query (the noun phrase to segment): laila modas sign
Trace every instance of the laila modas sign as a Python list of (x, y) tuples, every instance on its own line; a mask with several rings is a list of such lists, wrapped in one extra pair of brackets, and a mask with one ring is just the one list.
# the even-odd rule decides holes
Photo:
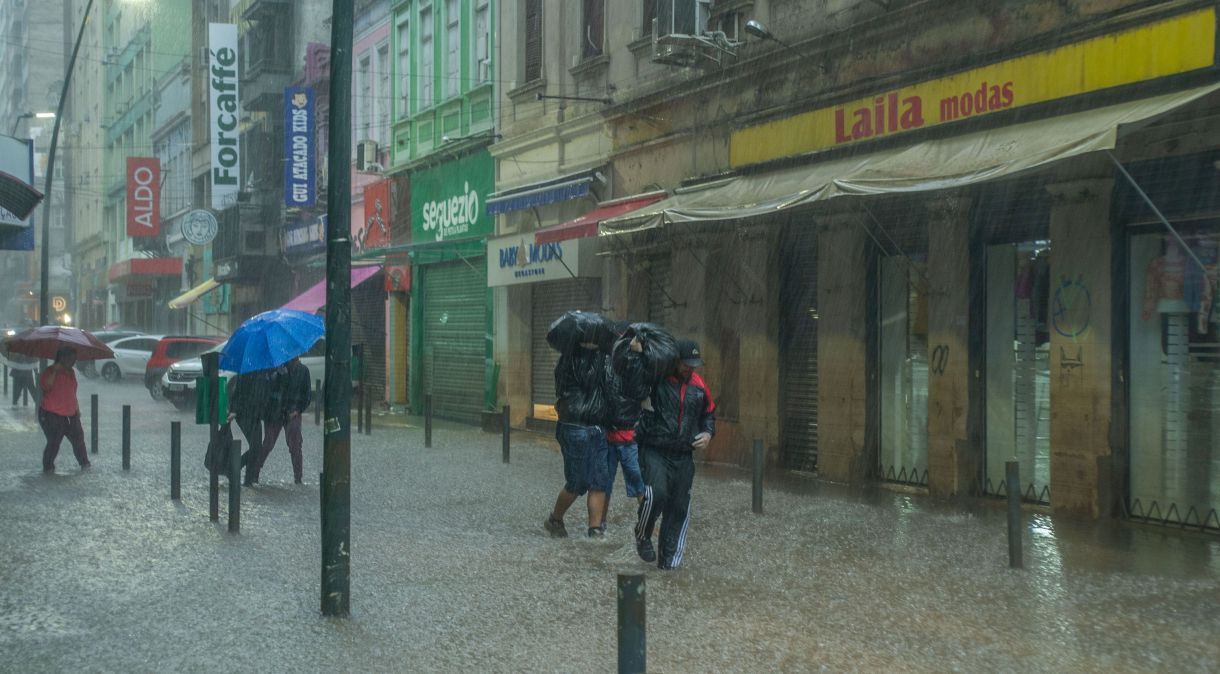
[(241, 186), (239, 110), (238, 45), (237, 25), (212, 23), (209, 26), (208, 66), (209, 110), (211, 153), (212, 208), (218, 211), (237, 204), (237, 196)]

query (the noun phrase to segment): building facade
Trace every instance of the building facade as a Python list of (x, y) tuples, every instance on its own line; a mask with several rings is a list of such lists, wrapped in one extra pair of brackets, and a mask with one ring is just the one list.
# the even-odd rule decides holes
[[(1203, 121), (1215, 104), (1215, 5), (1207, 2), (974, 3), (766, 2), (563, 3), (538, 0), (503, 8), (499, 25), (517, 44), (502, 51), (501, 141), (495, 145), (500, 234), (539, 244), (553, 239), (593, 239), (605, 262), (585, 302), (618, 318), (654, 321), (701, 342), (721, 424), (707, 460), (747, 465), (752, 441), (763, 440), (770, 465), (851, 483), (882, 482), (944, 495), (1002, 495), (1005, 459), (1020, 459), (1023, 497), (1062, 512), (1094, 517), (1118, 514), (1217, 528), (1217, 488), (1214, 316), (1216, 228), (1206, 215), (1213, 193), (1206, 169), (1219, 140)], [(536, 300), (543, 283), (497, 292), (496, 361), (503, 364), (499, 391), (522, 417), (546, 399), (535, 343), (552, 307)], [(744, 30), (750, 19), (770, 28), (774, 40), (758, 40)], [(617, 215), (606, 208), (635, 199), (635, 210)], [(669, 196), (647, 206), (657, 189)]]

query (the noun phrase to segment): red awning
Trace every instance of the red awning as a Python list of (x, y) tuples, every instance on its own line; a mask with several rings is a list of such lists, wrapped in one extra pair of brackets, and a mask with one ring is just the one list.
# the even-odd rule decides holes
[(595, 209), (577, 218), (561, 224), (535, 231), (535, 243), (550, 243), (597, 235), (599, 225), (602, 221), (622, 215), (654, 203), (667, 196), (667, 192), (659, 191), (603, 202)]
[(108, 280), (113, 283), (126, 278), (145, 276), (175, 276), (181, 274), (183, 269), (183, 259), (178, 257), (163, 257), (161, 258), (133, 258), (115, 263), (108, 270)]

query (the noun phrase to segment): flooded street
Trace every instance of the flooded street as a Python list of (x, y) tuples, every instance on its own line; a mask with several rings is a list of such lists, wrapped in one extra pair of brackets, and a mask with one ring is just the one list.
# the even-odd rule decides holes
[[(167, 404), (150, 400), (141, 386), (82, 382), (81, 398), (98, 391), (102, 399), (101, 449), (90, 472), (79, 473), (65, 447), (53, 477), (38, 472), (41, 441), (27, 410), (0, 408), (0, 423), (9, 428), (0, 444), (0, 648), (11, 671), (609, 671), (616, 665), (615, 573), (647, 574), (647, 656), (651, 672), (881, 671), (1213, 671), (1220, 658), (1220, 543), (1157, 530), (1062, 522), (1037, 514), (1027, 517), (1025, 571), (1008, 570), (1003, 510), (995, 507), (966, 511), (921, 497), (882, 491), (868, 495), (802, 479), (767, 485), (764, 516), (751, 514), (749, 475), (732, 469), (699, 465), (686, 558), (678, 571), (662, 572), (638, 559), (629, 538), (635, 512), (621, 497), (613, 501), (606, 541), (548, 538), (540, 525), (560, 485), (561, 465), (553, 440), (534, 434), (515, 434), (511, 466), (500, 463), (500, 437), (438, 422), (432, 449), (424, 449), (421, 428), (378, 426), (371, 437), (353, 435), (352, 618), (328, 620), (318, 615), (319, 545), (317, 476), (321, 460), (321, 435), (307, 418), (304, 485), (292, 485), (288, 456), (282, 445), (269, 457), (261, 486), (243, 491), (242, 534), (226, 534), (223, 485), (221, 523), (208, 523), (203, 430)], [(170, 420), (184, 421), (182, 503), (168, 499), (168, 439)], [(132, 471), (124, 475), (119, 465), (119, 408), (133, 404)], [(567, 516), (569, 532), (583, 530), (582, 503)]]

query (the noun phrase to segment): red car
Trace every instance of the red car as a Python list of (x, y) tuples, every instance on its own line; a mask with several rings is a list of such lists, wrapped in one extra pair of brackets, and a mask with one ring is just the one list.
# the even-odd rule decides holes
[(144, 382), (152, 397), (157, 400), (163, 399), (162, 376), (172, 363), (198, 356), (224, 341), (222, 337), (199, 336), (166, 336), (157, 343), (148, 360), (144, 376)]

